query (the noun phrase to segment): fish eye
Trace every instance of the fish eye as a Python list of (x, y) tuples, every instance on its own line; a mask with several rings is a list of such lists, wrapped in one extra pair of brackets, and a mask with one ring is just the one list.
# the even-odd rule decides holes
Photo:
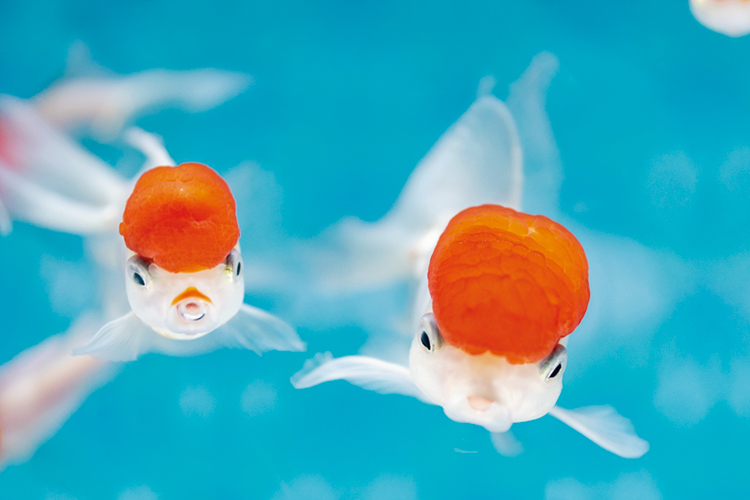
[(140, 287), (145, 288), (151, 283), (151, 276), (148, 270), (148, 264), (140, 257), (136, 255), (130, 258), (127, 263), (126, 268), (127, 278), (131, 280)]
[(565, 369), (567, 361), (567, 349), (561, 344), (557, 344), (557, 345), (550, 354), (543, 360), (539, 363), (539, 370), (540, 376), (546, 383), (562, 375)]
[(242, 259), (239, 251), (235, 247), (230, 253), (227, 257), (225, 261), (226, 269), (227, 274), (231, 282), (236, 282), (241, 275), (242, 269)]
[(426, 313), (420, 320), (420, 341), (426, 350), (431, 353), (439, 349), (442, 343), (442, 339), (433, 314), (431, 313)]

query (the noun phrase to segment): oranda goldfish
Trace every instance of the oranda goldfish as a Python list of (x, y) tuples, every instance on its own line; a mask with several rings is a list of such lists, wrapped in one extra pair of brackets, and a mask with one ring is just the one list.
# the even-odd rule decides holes
[[(514, 439), (508, 432), (513, 423), (530, 421), (549, 413), (613, 453), (631, 458), (645, 454), (649, 444), (635, 435), (631, 423), (608, 405), (567, 410), (556, 406), (567, 362), (567, 337), (582, 321), (589, 302), (588, 262), (581, 244), (565, 227), (545, 217), (520, 212), (523, 177), (519, 142), (513, 118), (503, 103), (491, 95), (482, 95), (438, 141), (412, 174), (392, 210), (375, 223), (348, 221), (328, 231), (347, 243), (339, 268), (359, 267), (359, 273), (336, 275), (326, 283), (337, 286), (348, 279), (350, 287), (366, 286), (403, 276), (414, 290), (407, 365), (360, 354), (336, 359), (320, 353), (291, 379), (297, 389), (341, 379), (376, 392), (405, 394), (442, 407), (449, 419), (481, 425), (490, 431), (497, 451), (515, 455)], [(349, 244), (357, 236), (359, 244)], [(539, 74), (534, 67), (528, 73)]]

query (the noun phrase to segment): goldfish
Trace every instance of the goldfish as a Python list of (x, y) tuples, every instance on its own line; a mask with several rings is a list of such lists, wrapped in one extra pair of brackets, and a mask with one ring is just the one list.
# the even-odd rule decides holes
[[(299, 390), (337, 379), (371, 390), (410, 396), (428, 404), (439, 405), (450, 420), (478, 425), (488, 430), (498, 453), (516, 455), (520, 446), (510, 432), (512, 424), (534, 420), (550, 414), (610, 452), (630, 459), (647, 453), (648, 443), (636, 435), (632, 423), (607, 404), (568, 410), (555, 405), (561, 393), (568, 358), (567, 339), (584, 318), (590, 298), (587, 257), (578, 239), (562, 225), (542, 215), (531, 215), (521, 211), (524, 178), (522, 153), (515, 120), (503, 102), (490, 94), (482, 92), (464, 115), (444, 133), (413, 172), (390, 212), (374, 223), (345, 220), (327, 232), (334, 235), (340, 252), (339, 269), (360, 268), (357, 274), (325, 278), (329, 268), (321, 264), (315, 271), (327, 290), (373, 289), (397, 278), (409, 283), (411, 312), (405, 322), (391, 321), (392, 328), (404, 323), (410, 342), (407, 346), (391, 335), (388, 348), (379, 348), (383, 356), (355, 355), (338, 358), (319, 353), (290, 379)], [(540, 80), (551, 61), (546, 57), (536, 59), (528, 71), (532, 80)]]
[[(146, 156), (140, 172), (135, 179), (126, 179), (100, 159), (77, 144), (64, 131), (63, 123), (84, 130), (100, 125), (99, 107), (74, 104), (96, 89), (111, 97), (124, 93), (133, 97), (131, 105), (111, 108), (117, 110), (116, 128), (105, 127), (106, 133), (118, 129), (134, 114), (159, 102), (183, 98), (189, 103), (194, 102), (195, 78), (190, 72), (162, 74), (152, 72), (147, 80), (162, 91), (143, 96), (143, 79), (133, 78), (60, 82), (56, 87), (89, 89), (80, 93), (45, 91), (44, 105), (0, 95), (0, 126), (3, 139), (0, 166), (0, 228), (9, 233), (13, 219), (72, 234), (119, 239), (116, 252), (108, 258), (120, 261), (131, 312), (104, 325), (92, 339), (75, 351), (109, 361), (132, 361), (145, 352), (154, 351), (177, 355), (194, 355), (225, 345), (264, 351), (273, 349), (301, 351), (305, 347), (292, 327), (270, 314), (244, 303), (244, 277), (234, 199), (226, 183), (206, 165), (188, 164), (177, 167), (158, 137), (133, 126), (123, 130), (118, 139)], [(201, 96), (212, 95), (203, 105), (214, 104), (237, 93), (236, 86), (227, 86), (223, 73), (215, 71), (198, 77)], [(56, 96), (68, 103), (64, 106), (51, 106)]]
[(750, 1), (746, 0), (690, 0), (689, 4), (692, 14), (701, 24), (710, 29), (719, 33), (732, 37), (739, 37), (744, 36), (750, 33)]
[[(215, 171), (200, 163), (185, 163), (175, 167), (161, 166), (148, 170), (141, 175), (126, 203), (119, 231), (128, 250), (124, 267), (126, 292), (132, 311), (102, 327), (90, 341), (75, 352), (113, 361), (123, 361), (137, 358), (143, 352), (154, 350), (174, 354), (187, 354), (204, 351), (217, 344), (234, 345), (260, 352), (270, 350), (303, 350), (304, 345), (291, 327), (271, 314), (244, 303), (244, 278), (235, 201), (227, 184)], [(220, 327), (224, 327), (209, 338), (204, 337)]]

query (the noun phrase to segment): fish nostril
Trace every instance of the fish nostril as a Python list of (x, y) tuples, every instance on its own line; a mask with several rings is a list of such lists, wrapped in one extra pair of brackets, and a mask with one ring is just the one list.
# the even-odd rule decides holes
[(494, 403), (493, 401), (482, 397), (474, 396), (468, 396), (467, 398), (468, 402), (472, 409), (483, 412), (489, 409)]
[(182, 317), (186, 320), (191, 321), (197, 321), (203, 318), (206, 314), (205, 307), (203, 304), (196, 301), (186, 301), (178, 304), (178, 311)]

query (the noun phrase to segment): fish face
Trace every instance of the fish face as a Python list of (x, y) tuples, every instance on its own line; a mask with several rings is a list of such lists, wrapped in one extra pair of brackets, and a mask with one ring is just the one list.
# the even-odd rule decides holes
[(511, 364), (503, 357), (486, 352), (479, 355), (472, 355), (445, 342), (431, 312), (422, 317), (419, 330), (412, 343), (410, 351), (410, 370), (415, 384), (433, 401), (442, 406), (447, 416), (455, 421), (471, 423), (482, 426), (492, 432), (506, 432), (513, 423), (537, 419), (549, 412), (556, 402), (562, 390), (562, 379), (567, 359), (567, 353), (563, 344), (558, 344), (549, 356), (538, 362), (522, 364)]
[(198, 338), (214, 330), (232, 318), (239, 310), (244, 298), (244, 282), (242, 261), (238, 247), (234, 247), (224, 262), (212, 268), (192, 273), (174, 273), (166, 271), (153, 263), (149, 263), (137, 255), (131, 256), (125, 267), (127, 296), (133, 312), (143, 321), (156, 331), (169, 338), (188, 340)]

